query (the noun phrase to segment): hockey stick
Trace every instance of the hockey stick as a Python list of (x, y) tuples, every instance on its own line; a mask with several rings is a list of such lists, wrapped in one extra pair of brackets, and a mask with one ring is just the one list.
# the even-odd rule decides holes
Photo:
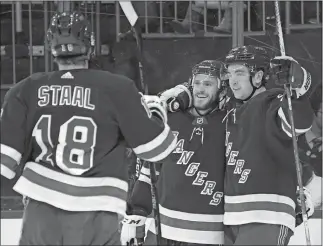
[(151, 185), (152, 203), (153, 210), (155, 223), (155, 229), (156, 235), (157, 245), (161, 245), (161, 236), (162, 238), (161, 229), (160, 216), (159, 207), (159, 203), (157, 190), (156, 185), (157, 179), (156, 175), (155, 164), (150, 163), (150, 173)]
[[(295, 129), (294, 121), (293, 116), (293, 112), (291, 98), (291, 85), (284, 85), (285, 92), (287, 96), (288, 108), (288, 113), (291, 127), (292, 135), (292, 139), (294, 151), (294, 155), (296, 167), (297, 177), (299, 188), (299, 192), (301, 203), (302, 218), (303, 220), (305, 231), (306, 242), (308, 246), (311, 245), (309, 229), (308, 222), (308, 218), (306, 210), (305, 198), (303, 185), (302, 181), (301, 170), (301, 166), (299, 158), (298, 148)], [(278, 0), (275, 0), (275, 8), (276, 22), (279, 41), (280, 51), (282, 56), (285, 56), (285, 49), (281, 23), (279, 5)]]
[[(150, 171), (151, 186), (152, 202), (153, 212), (154, 216), (155, 226), (157, 245), (161, 245), (161, 227), (160, 218), (159, 205), (157, 189), (156, 185), (157, 179), (157, 177), (154, 163), (149, 163)], [(144, 83), (144, 76), (142, 58), (142, 37), (141, 32), (139, 28), (133, 27), (133, 29), (136, 39), (138, 50), (138, 57), (139, 67), (140, 79), (141, 85), (144, 91), (144, 94), (148, 94), (148, 88), (147, 84)]]
[[(141, 32), (140, 27), (136, 27), (135, 25), (138, 19), (138, 16), (135, 11), (130, 1), (119, 1), (121, 7), (132, 27), (132, 30), (135, 36), (137, 44), (137, 54), (139, 65), (140, 81), (142, 89), (144, 92), (144, 94), (148, 94), (148, 86), (144, 82), (143, 60), (142, 57), (142, 36)], [(152, 203), (154, 216), (157, 245), (161, 245), (161, 228), (160, 219), (159, 206), (157, 190), (156, 185), (156, 175), (155, 164), (149, 162), (150, 172), (151, 185)]]

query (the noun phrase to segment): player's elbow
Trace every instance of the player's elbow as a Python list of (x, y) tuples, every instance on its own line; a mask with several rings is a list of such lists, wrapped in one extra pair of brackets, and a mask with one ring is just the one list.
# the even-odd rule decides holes
[(7, 178), (8, 179), (13, 179), (15, 177), (16, 173), (7, 167), (3, 164), (1, 164), (1, 175)]
[[(283, 120), (281, 126), (281, 127), (284, 132), (285, 132), (288, 137), (292, 138), (292, 128), (288, 125), (284, 124)], [(311, 129), (311, 125), (309, 128), (300, 129), (295, 128), (295, 136), (297, 137), (303, 134), (304, 134)]]
[[(301, 116), (296, 114), (293, 114), (294, 120), (294, 125), (296, 137), (303, 134), (310, 130), (312, 126), (313, 116), (314, 115), (310, 112), (312, 111), (307, 111), (306, 115)], [(292, 137), (292, 129), (289, 118), (285, 112), (284, 111), (282, 107), (278, 110), (278, 116), (280, 117), (282, 130), (288, 135), (286, 136)]]

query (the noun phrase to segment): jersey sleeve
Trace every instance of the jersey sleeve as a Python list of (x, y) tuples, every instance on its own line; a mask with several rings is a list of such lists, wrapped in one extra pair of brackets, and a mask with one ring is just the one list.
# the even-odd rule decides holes
[[(314, 113), (309, 102), (308, 97), (304, 96), (297, 99), (292, 99), (292, 104), (293, 116), (295, 128), (296, 135), (301, 135), (310, 130), (313, 121)], [(292, 137), (292, 133), (289, 116), (288, 110), (289, 110), (288, 102), (286, 96), (282, 96), (280, 101), (281, 101), (279, 108), (277, 113), (280, 119), (281, 129), (285, 132), (288, 137)]]
[(173, 150), (176, 144), (176, 138), (172, 133), (169, 126), (158, 121), (153, 118), (143, 99), (142, 95), (139, 92), (132, 81), (131, 82), (120, 85), (119, 92), (112, 95), (113, 101), (116, 111), (118, 124), (126, 141), (134, 151), (138, 158), (152, 162), (157, 162), (167, 157)]
[(1, 110), (1, 146), (0, 150), (1, 154), (1, 175), (9, 179), (15, 178), (16, 173), (15, 171), (20, 163), (24, 151), (26, 135), (26, 129), (27, 107), (23, 98), (23, 91), (20, 82), (14, 87), (8, 91), (5, 97), (2, 109)]
[[(264, 100), (262, 100), (262, 108), (264, 109), (266, 122), (266, 131), (271, 134), (273, 134), (277, 137), (284, 140), (289, 140), (292, 136), (291, 128), (288, 111), (288, 104), (287, 97), (283, 89), (272, 89), (264, 93)], [(301, 135), (310, 130), (313, 121), (314, 113), (312, 109), (309, 100), (305, 95), (297, 99), (292, 97), (291, 101), (292, 105), (293, 117), (296, 135)]]

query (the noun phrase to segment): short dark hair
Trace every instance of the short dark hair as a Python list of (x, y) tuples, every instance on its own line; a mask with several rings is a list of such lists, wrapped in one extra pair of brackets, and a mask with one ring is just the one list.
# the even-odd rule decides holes
[(62, 65), (75, 65), (84, 64), (85, 61), (88, 60), (88, 57), (84, 56), (71, 56), (69, 57), (58, 57), (54, 58), (54, 61)]

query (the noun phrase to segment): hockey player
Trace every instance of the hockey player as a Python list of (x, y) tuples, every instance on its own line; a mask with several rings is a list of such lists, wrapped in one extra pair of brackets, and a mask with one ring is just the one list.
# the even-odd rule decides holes
[[(193, 93), (193, 107), (186, 110), (170, 114), (168, 122), (173, 131), (178, 137), (177, 145), (171, 155), (162, 163), (158, 173), (157, 189), (159, 198), (159, 209), (161, 220), (162, 245), (192, 245), (196, 244), (207, 245), (216, 245), (223, 244), (223, 192), (225, 160), (225, 125), (221, 122), (226, 112), (218, 108), (220, 95), (223, 90), (220, 79), (220, 71), (223, 64), (218, 61), (203, 61), (194, 67), (191, 81)], [(135, 185), (130, 201), (132, 211), (124, 218), (121, 239), (124, 246), (134, 238), (143, 237), (138, 235), (139, 227), (145, 224), (146, 218), (152, 211), (150, 180), (150, 170), (145, 164), (141, 170), (139, 178)], [(152, 222), (145, 241), (145, 245), (156, 245), (155, 227)]]
[(299, 136), (298, 141), (299, 153), (299, 157), (302, 164), (302, 172), (303, 184), (310, 193), (311, 195), (313, 206), (316, 208), (322, 208), (322, 185), (323, 181), (322, 176), (322, 84), (320, 83), (315, 87), (310, 96), (311, 107), (315, 113), (314, 119), (312, 124), (312, 128), (303, 135)]
[(224, 76), (228, 81), (236, 101), (243, 102), (241, 106), (230, 109), (226, 118), (227, 131), (226, 148), (227, 161), (225, 183), (225, 212), (224, 216), (225, 232), (225, 244), (244, 245), (287, 245), (295, 227), (295, 216), (297, 183), (291, 131), (288, 115), (288, 108), (286, 96), (283, 89), (266, 90), (265, 84), (270, 71), (273, 81), (281, 85), (286, 84), (291, 84), (292, 92), (293, 114), (297, 134), (302, 134), (310, 129), (313, 117), (313, 113), (308, 100), (304, 94), (309, 90), (311, 83), (311, 75), (291, 57), (276, 57), (270, 60), (266, 50), (260, 47), (250, 45), (232, 49), (226, 57), (226, 72)]
[(300, 157), (301, 161), (307, 163), (313, 170), (317, 176), (322, 177), (322, 85), (320, 82), (315, 88), (311, 94), (310, 99), (311, 105), (315, 113), (315, 116), (312, 124), (312, 128), (298, 139), (299, 146), (300, 150)]
[(125, 77), (102, 71), (88, 69), (88, 62), (91, 55), (93, 42), (91, 33), (90, 24), (82, 14), (74, 12), (54, 14), (47, 35), (52, 54), (59, 67), (59, 71), (35, 74), (23, 80), (13, 87), (6, 95), (1, 113), (1, 175), (11, 179), (15, 177), (17, 168), (25, 164), (23, 172), (13, 189), (17, 192), (29, 198), (24, 214), (20, 245), (120, 245), (120, 234), (118, 230), (118, 214), (125, 215), (128, 184), (127, 183), (127, 166), (125, 160), (125, 151), (128, 144), (140, 158), (152, 162), (160, 161), (172, 152), (177, 142), (168, 125), (166, 112), (158, 97), (144, 97), (140, 95), (133, 82)]
[[(225, 60), (226, 68), (221, 79), (227, 80), (234, 96), (228, 103), (228, 113), (225, 118), (226, 124), (226, 170), (224, 196), (224, 203), (225, 245), (287, 245), (295, 227), (295, 217), (299, 209), (296, 195), (297, 189), (296, 168), (294, 163), (293, 148), (291, 130), (287, 112), (288, 108), (286, 97), (283, 89), (276, 89), (266, 90), (265, 84), (269, 75), (273, 75), (273, 80), (280, 85), (291, 84), (292, 92), (293, 114), (297, 134), (302, 134), (308, 131), (312, 125), (313, 113), (305, 93), (309, 90), (311, 83), (311, 75), (291, 57), (276, 57), (270, 60), (266, 50), (260, 47), (250, 46), (236, 47), (230, 51)], [(306, 203), (309, 215), (313, 213), (313, 206), (309, 195)]]

